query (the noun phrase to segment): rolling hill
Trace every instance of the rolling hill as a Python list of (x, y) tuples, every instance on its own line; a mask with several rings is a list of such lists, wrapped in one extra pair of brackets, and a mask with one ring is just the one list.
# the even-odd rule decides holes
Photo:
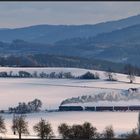
[(46, 25), (39, 25), (21, 28), (9, 29), (4, 29), (0, 30), (0, 41), (9, 42), (13, 41), (14, 40), (19, 39), (31, 42), (35, 42), (48, 44), (53, 43), (57, 41), (67, 39), (81, 37), (90, 37), (95, 36), (101, 33), (103, 33), (110, 32), (115, 30), (120, 29), (138, 24), (140, 24), (140, 15), (135, 15), (137, 16), (134, 16), (126, 18), (120, 20), (105, 22), (97, 24), (89, 25)]
[[(88, 58), (93, 58), (115, 62), (130, 63), (134, 65), (140, 65), (138, 60), (140, 59), (139, 52), (140, 54), (140, 39), (139, 41), (140, 35), (140, 24), (136, 25), (113, 31), (109, 33), (104, 33), (100, 34), (95, 37), (85, 38), (77, 38), (56, 42), (54, 49), (58, 48), (62, 51), (59, 53), (63, 54), (65, 51), (66, 53), (64, 54), (70, 55), (80, 55), (81, 57)], [(74, 50), (74, 53), (70, 53), (68, 54), (68, 52), (72, 52), (70, 51)]]
[(113, 71), (118, 72), (122, 72), (124, 69), (124, 65), (120, 63), (115, 63), (107, 61), (102, 60), (94, 59), (91, 60), (79, 57), (75, 57), (61, 56), (57, 55), (39, 54), (35, 54), (33, 55), (26, 55), (18, 56), (12, 55), (5, 57), (0, 57), (0, 66), (20, 67), (71, 67), (82, 68), (91, 69), (104, 70), (108, 70), (109, 67), (111, 67)]
[[(86, 67), (88, 63), (90, 65), (96, 64), (94, 60), (98, 60), (101, 66), (97, 68), (103, 68), (103, 61), (110, 67), (111, 61), (114, 68), (114, 63), (121, 63), (125, 64), (129, 63), (135, 65), (140, 66), (139, 59), (140, 61), (140, 39), (139, 41), (140, 35), (140, 15), (129, 17), (130, 18), (123, 19), (116, 21), (101, 23), (94, 25), (50, 25), (40, 25), (28, 27), (13, 29), (4, 29), (0, 30), (0, 53), (1, 57), (9, 57), (11, 56), (18, 57), (19, 61), (24, 61), (28, 60), (28, 62), (26, 63), (35, 62), (35, 66), (45, 66), (49, 63), (44, 61), (49, 58), (44, 55), (48, 55), (55, 56), (49, 62), (54, 66), (61, 66), (65, 66), (66, 62), (66, 57), (73, 57), (71, 61), (67, 61), (67, 65), (76, 67), (82, 65), (86, 68), (90, 68), (92, 66)], [(56, 62), (58, 62), (56, 56), (61, 56), (64, 60), (64, 65), (63, 62), (59, 65)], [(29, 55), (33, 57), (29, 59)], [(55, 65), (54, 64), (55, 58), (56, 60)], [(77, 56), (79, 60), (77, 61)], [(9, 60), (8, 64), (10, 65)], [(79, 61), (81, 64), (79, 65)]]

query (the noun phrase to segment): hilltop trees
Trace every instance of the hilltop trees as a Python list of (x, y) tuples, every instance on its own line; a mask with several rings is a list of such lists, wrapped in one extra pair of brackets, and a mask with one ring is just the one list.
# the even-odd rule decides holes
[(89, 72), (87, 72), (84, 74), (78, 77), (81, 79), (99, 79), (99, 74), (97, 72), (94, 74), (88, 71)]
[(37, 136), (39, 136), (42, 140), (46, 139), (50, 139), (54, 137), (53, 130), (52, 132), (51, 124), (47, 122), (43, 119), (41, 119), (40, 122), (37, 123), (33, 128), (35, 132), (36, 134), (37, 132)]
[(18, 73), (20, 78), (25, 77), (23, 78), (28, 77), (32, 77), (32, 76), (29, 72), (23, 71), (19, 71)]
[(0, 77), (8, 77), (8, 76), (7, 72), (0, 72)]
[(26, 122), (25, 117), (24, 115), (19, 115), (21, 116), (15, 116), (15, 118), (13, 120), (12, 130), (15, 134), (15, 132), (18, 133), (19, 137), (19, 139), (21, 139), (21, 135), (24, 134), (29, 134), (28, 127), (28, 122)]

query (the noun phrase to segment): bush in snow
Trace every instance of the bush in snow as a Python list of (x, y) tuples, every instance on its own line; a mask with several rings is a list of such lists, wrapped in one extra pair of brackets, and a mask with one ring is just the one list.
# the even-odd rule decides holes
[(27, 113), (36, 112), (40, 111), (41, 107), (42, 107), (42, 103), (41, 100), (37, 99), (34, 100), (27, 103), (27, 104), (23, 102), (24, 103), (19, 103), (18, 106), (14, 107), (9, 107), (9, 112), (12, 113), (24, 113), (22, 114)]
[(0, 77), (8, 77), (8, 76), (7, 72), (0, 72)]
[(32, 77), (32, 76), (29, 72), (23, 71), (22, 71), (17, 72), (19, 73), (19, 77)]
[(94, 74), (90, 72), (86, 72), (86, 73), (78, 77), (81, 79), (99, 79), (99, 74), (98, 73)]

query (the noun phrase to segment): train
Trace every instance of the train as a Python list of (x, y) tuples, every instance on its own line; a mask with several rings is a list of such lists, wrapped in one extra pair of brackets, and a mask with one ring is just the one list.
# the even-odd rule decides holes
[(83, 107), (79, 106), (59, 106), (59, 111), (83, 111), (84, 110)]
[(98, 112), (103, 111), (140, 111), (140, 105), (126, 106), (84, 106), (86, 107), (78, 106), (66, 106), (62, 105), (64, 106), (59, 106), (59, 111), (94, 111)]

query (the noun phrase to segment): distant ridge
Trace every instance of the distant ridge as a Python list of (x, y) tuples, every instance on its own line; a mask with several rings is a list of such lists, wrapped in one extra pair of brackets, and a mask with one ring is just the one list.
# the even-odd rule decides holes
[(106, 22), (101, 23), (92, 25), (36, 25), (28, 27), (19, 28), (11, 29), (0, 29), (0, 41), (9, 42), (10, 42), (16, 39), (19, 39), (32, 42), (44, 43), (47, 44), (54, 43), (54, 42), (66, 39), (69, 39), (77, 37), (83, 37), (87, 38), (88, 37), (92, 37), (102, 33), (110, 32), (115, 30), (124, 28), (130, 26), (137, 25), (135, 24), (140, 24), (140, 15), (135, 15), (137, 16), (134, 16), (126, 18), (119, 20), (112, 21)]

